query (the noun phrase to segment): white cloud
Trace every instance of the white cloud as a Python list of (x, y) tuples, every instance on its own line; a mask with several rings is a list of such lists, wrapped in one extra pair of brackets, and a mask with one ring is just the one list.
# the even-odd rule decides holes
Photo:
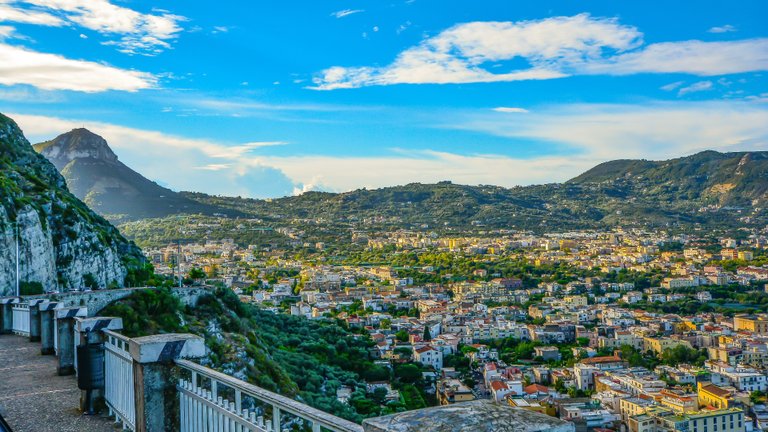
[(530, 112), (526, 109), (517, 107), (495, 107), (497, 108), (493, 108), (493, 111), (505, 113), (526, 113)]
[(751, 95), (744, 98), (747, 100), (753, 102), (764, 103), (768, 103), (768, 92), (764, 93), (761, 93), (757, 95)]
[(333, 16), (338, 19), (341, 18), (351, 15), (364, 12), (364, 10), (361, 10), (345, 9), (343, 10), (342, 10), (331, 13), (331, 16)]
[[(583, 14), (572, 17), (559, 17), (536, 21), (508, 22), (475, 22), (454, 26), (433, 37), (425, 39), (422, 43), (401, 53), (391, 65), (384, 67), (358, 67), (354, 68), (332, 67), (323, 71), (322, 76), (315, 79), (316, 89), (351, 88), (370, 85), (385, 85), (403, 83), (453, 83), (507, 81), (558, 78), (566, 75), (554, 66), (558, 61), (600, 55), (603, 49), (624, 50), (636, 46), (640, 41), (641, 34), (631, 27), (619, 25), (614, 19), (597, 19)], [(520, 57), (530, 62), (530, 67), (499, 74), (491, 73), (482, 66), (487, 62), (508, 60)]]
[[(329, 155), (272, 156), (253, 152), (254, 148), (283, 144), (279, 142), (257, 142), (231, 146), (209, 140), (193, 139), (108, 124), (13, 114), (26, 132), (38, 140), (48, 139), (66, 130), (84, 125), (107, 139), (124, 162), (151, 178), (159, 180), (175, 189), (192, 190), (218, 194), (260, 197), (277, 196), (316, 189), (345, 191), (361, 187), (383, 187), (416, 181), (431, 182), (446, 180), (467, 184), (523, 185), (567, 180), (601, 162), (621, 158), (667, 159), (709, 149), (721, 151), (768, 150), (768, 107), (759, 103), (737, 102), (651, 102), (640, 105), (584, 104), (540, 107), (524, 115), (511, 115), (485, 109), (469, 116), (465, 111), (455, 112), (448, 119), (443, 112), (434, 126), (467, 130), (509, 138), (509, 148), (498, 154), (457, 154), (440, 151), (390, 149), (389, 155), (348, 157)], [(534, 142), (542, 153), (538, 156), (516, 157), (516, 146)]]
[(374, 188), (404, 184), (410, 182), (432, 183), (444, 180), (465, 184), (491, 184), (509, 186), (543, 183), (555, 180), (563, 181), (593, 166), (594, 160), (554, 156), (531, 159), (520, 159), (498, 155), (467, 156), (444, 152), (426, 151), (418, 155), (383, 157), (343, 157), (321, 156), (265, 157), (265, 163), (277, 167), (300, 185), (293, 193), (319, 189), (334, 191), (347, 191), (363, 187)]
[(85, 92), (99, 92), (109, 90), (134, 91), (154, 87), (157, 80), (152, 74), (116, 68), (105, 64), (80, 60), (73, 60), (57, 55), (37, 52), (23, 48), (0, 43), (0, 84), (5, 85), (27, 84), (46, 90), (71, 90)]
[(199, 191), (232, 196), (267, 197), (291, 194), (296, 185), (277, 168), (265, 164), (261, 158), (249, 153), (256, 148), (284, 144), (280, 142), (254, 142), (231, 146), (205, 139), (193, 139), (171, 135), (156, 131), (137, 129), (106, 123), (83, 120), (73, 120), (54, 117), (6, 113), (18, 123), (31, 142), (45, 141), (74, 128), (84, 127), (104, 137), (123, 162), (147, 177), (177, 190)]
[(508, 154), (516, 153), (515, 147), (520, 142), (536, 141), (544, 155), (523, 158), (501, 155), (463, 155), (434, 151), (396, 152), (392, 157), (349, 157), (309, 156), (265, 157), (262, 161), (278, 168), (300, 184), (321, 184), (326, 190), (345, 191), (365, 186), (371, 188), (402, 184), (415, 181), (428, 182), (447, 180), (467, 184), (491, 184), (505, 186), (536, 184), (568, 180), (602, 162), (624, 158), (665, 159), (683, 156), (710, 149), (722, 151), (768, 150), (768, 107), (755, 103), (654, 102), (642, 105), (598, 105), (584, 104), (542, 107), (523, 116), (484, 111), (473, 118), (467, 118), (463, 112), (449, 120), (443, 119), (442, 127), (463, 129), (510, 138)]
[(767, 149), (768, 145), (768, 107), (756, 103), (730, 102), (651, 102), (641, 105), (603, 104), (584, 104), (544, 107), (524, 116), (506, 116), (493, 113), (469, 117), (464, 120), (452, 119), (443, 123), (445, 127), (482, 132), (514, 139), (543, 141), (542, 146), (549, 145), (552, 152), (570, 151), (588, 158), (601, 161), (622, 158), (641, 158), (660, 159), (676, 157), (707, 149), (725, 151)]
[(46, 12), (35, 10), (27, 10), (13, 7), (0, 1), (0, 22), (10, 22), (28, 24), (50, 26), (64, 26), (66, 21), (56, 16)]
[(207, 152), (208, 156), (215, 158), (236, 159), (242, 158), (255, 149), (267, 147), (287, 145), (287, 142), (277, 141), (266, 141), (264, 142), (252, 142), (239, 145), (222, 147), (219, 152)]
[(159, 10), (154, 13), (142, 13), (132, 9), (112, 4), (107, 0), (5, 0), (0, 7), (0, 21), (15, 22), (51, 26), (74, 25), (96, 31), (107, 36), (118, 36), (117, 40), (108, 40), (103, 44), (117, 46), (119, 51), (130, 54), (155, 55), (170, 47), (170, 41), (176, 38), (182, 29), (180, 23), (186, 18)]
[(194, 169), (204, 170), (211, 171), (220, 171), (225, 170), (231, 168), (232, 164), (209, 164), (204, 166), (198, 167), (194, 167)]
[(733, 32), (737, 31), (736, 27), (732, 25), (728, 24), (725, 24), (727, 25), (713, 27), (708, 30), (706, 30), (710, 33), (722, 33)]
[(684, 84), (686, 82), (682, 81), (677, 81), (665, 85), (659, 88), (662, 90), (667, 91), (672, 91), (678, 88)]
[(0, 26), (0, 41), (1, 41), (10, 37), (15, 33), (15, 28), (10, 26)]
[[(333, 66), (324, 70), (314, 80), (314, 89), (327, 90), (377, 85), (468, 83), (552, 79), (575, 75), (605, 74), (610, 75), (623, 75), (641, 73), (685, 73), (697, 75), (711, 75), (768, 70), (768, 39), (757, 39), (723, 42), (682, 41), (643, 45), (642, 33), (634, 27), (620, 24), (617, 19), (592, 17), (586, 13), (570, 17), (556, 17), (532, 21), (508, 22), (471, 22), (454, 26), (400, 53), (391, 64), (381, 67), (368, 66), (356, 67)], [(488, 64), (515, 60), (526, 64), (501, 72), (493, 72)]]
[(238, 117), (260, 116), (267, 112), (330, 112), (353, 111), (368, 111), (378, 109), (377, 107), (366, 106), (310, 103), (292, 103), (282, 104), (268, 103), (245, 98), (229, 98), (225, 99), (210, 97), (181, 97), (174, 95), (168, 102), (190, 107), (199, 111), (201, 115), (216, 115)]
[(725, 42), (705, 42), (696, 40), (679, 42), (669, 42), (652, 44), (640, 50), (619, 55), (604, 60), (578, 65), (578, 73), (587, 74), (628, 75), (642, 73), (683, 73), (702, 76), (707, 76), (738, 73), (768, 70), (768, 39), (750, 39)]
[(692, 84), (688, 86), (681, 88), (678, 92), (678, 96), (683, 96), (690, 93), (705, 91), (713, 89), (713, 83), (710, 81), (701, 81)]
[(0, 89), (0, 100), (21, 103), (60, 103), (65, 99), (58, 92), (44, 91), (40, 91), (34, 88), (18, 86), (6, 89)]

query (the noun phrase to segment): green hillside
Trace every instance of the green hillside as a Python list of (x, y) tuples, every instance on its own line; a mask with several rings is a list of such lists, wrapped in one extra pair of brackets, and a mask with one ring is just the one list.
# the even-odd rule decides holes
[(351, 222), (374, 218), (392, 226), (405, 227), (423, 224), (455, 227), (478, 226), (537, 230), (595, 228), (620, 225), (639, 226), (666, 226), (679, 224), (732, 225), (739, 223), (763, 223), (766, 219), (765, 206), (768, 189), (768, 152), (721, 153), (708, 151), (690, 156), (666, 161), (620, 160), (604, 163), (565, 183), (509, 188), (493, 186), (467, 186), (443, 182), (435, 184), (411, 184), (372, 190), (362, 189), (340, 194), (316, 192), (272, 200), (256, 200), (209, 196), (202, 194), (186, 194), (189, 198), (212, 205), (239, 210), (254, 216), (273, 221), (302, 218), (318, 218), (336, 222)]

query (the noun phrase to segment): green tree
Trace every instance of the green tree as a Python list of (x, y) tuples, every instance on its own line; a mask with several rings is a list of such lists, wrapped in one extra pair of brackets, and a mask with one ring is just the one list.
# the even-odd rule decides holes
[(87, 273), (83, 275), (83, 279), (82, 280), (84, 287), (92, 289), (97, 289), (98, 287), (98, 282), (94, 276), (94, 275), (90, 273)]
[(201, 269), (197, 267), (193, 267), (188, 273), (188, 277), (193, 280), (197, 280), (205, 278), (206, 276), (205, 272)]
[(395, 377), (402, 382), (412, 384), (417, 382), (422, 379), (421, 368), (414, 364), (403, 364), (395, 367)]
[(43, 294), (44, 290), (42, 283), (38, 282), (20, 282), (19, 287), (20, 295), (34, 295)]

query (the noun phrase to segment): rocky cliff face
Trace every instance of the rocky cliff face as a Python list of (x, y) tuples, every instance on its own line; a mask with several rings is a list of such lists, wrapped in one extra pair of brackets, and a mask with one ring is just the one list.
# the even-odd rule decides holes
[(147, 218), (160, 217), (182, 213), (196, 213), (211, 214), (222, 211), (212, 206), (194, 201), (178, 193), (163, 187), (149, 180), (120, 161), (103, 138), (85, 129), (74, 129), (51, 140), (34, 145), (34, 149), (51, 161), (65, 178), (70, 191), (96, 212), (115, 223)]
[(47, 291), (62, 290), (82, 287), (87, 282), (96, 282), (101, 288), (110, 285), (122, 286), (130, 267), (141, 259), (141, 252), (134, 244), (128, 241), (108, 222), (96, 214), (69, 192), (64, 179), (50, 162), (35, 152), (18, 127), (11, 119), (0, 114), (0, 296), (14, 294), (16, 277), (16, 238), (19, 237), (20, 279), (24, 283), (39, 282)]
[(67, 164), (76, 159), (95, 159), (114, 164), (118, 163), (118, 158), (109, 147), (105, 139), (83, 128), (78, 128), (59, 136), (53, 140), (35, 145), (35, 149), (42, 153), (50, 161), (54, 164), (59, 171), (63, 170)]

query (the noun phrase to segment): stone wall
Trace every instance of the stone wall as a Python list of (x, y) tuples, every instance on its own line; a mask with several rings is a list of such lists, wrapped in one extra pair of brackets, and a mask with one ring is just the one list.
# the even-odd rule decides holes
[[(64, 307), (83, 306), (88, 307), (88, 316), (97, 316), (108, 304), (126, 297), (134, 292), (154, 288), (125, 288), (121, 289), (100, 290), (84, 292), (68, 292), (52, 295), (46, 295), (24, 296), (25, 300), (40, 298), (51, 299), (62, 303)], [(211, 288), (204, 287), (190, 287), (178, 288), (172, 288), (172, 292), (186, 305), (195, 306), (199, 298)]]
[(364, 432), (450, 432), (461, 431), (484, 432), (575, 432), (574, 424), (547, 415), (502, 404), (496, 404), (485, 401), (473, 401), (446, 406), (430, 408), (400, 413), (387, 416), (368, 419), (363, 422)]

